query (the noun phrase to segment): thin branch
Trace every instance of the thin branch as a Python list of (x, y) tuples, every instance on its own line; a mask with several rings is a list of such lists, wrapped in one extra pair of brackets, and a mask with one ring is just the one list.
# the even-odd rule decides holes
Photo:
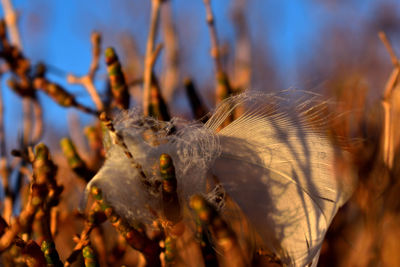
[(400, 65), (399, 59), (397, 57), (392, 46), (385, 33), (386, 32), (380, 31), (379, 34), (378, 34), (382, 42), (385, 46), (390, 56), (392, 63), (395, 67), (399, 67)]
[(144, 76), (143, 102), (143, 112), (146, 117), (149, 113), (148, 106), (149, 108), (150, 98), (151, 80), (152, 76), (153, 68), (155, 61), (154, 52), (154, 48), (157, 31), (160, 13), (161, 0), (152, 0), (151, 20), (150, 25), (150, 29), (147, 42), (146, 49), (145, 63)]
[(177, 89), (179, 83), (180, 71), (179, 44), (178, 35), (173, 21), (172, 6), (172, 0), (164, 4), (161, 11), (161, 24), (163, 36), (163, 41), (165, 45), (164, 61), (162, 82), (163, 92), (167, 102), (171, 101), (174, 94)]
[(22, 45), (20, 36), (17, 24), (18, 17), (16, 12), (15, 11), (13, 6), (11, 0), (1, 0), (1, 4), (3, 8), (5, 16), (5, 19), (9, 33), (10, 33), (10, 37), (12, 44), (16, 46), (21, 50), (22, 50)]
[(211, 47), (211, 56), (213, 57), (216, 69), (217, 72), (221, 72), (223, 71), (222, 66), (219, 49), (219, 45), (217, 33), (215, 25), (215, 22), (214, 17), (212, 11), (210, 0), (204, 0), (204, 2), (206, 10), (206, 19), (208, 26), (210, 35)]
[(32, 99), (24, 97), (26, 98), (22, 98), (23, 114), (23, 141), (24, 145), (26, 145), (30, 143), (32, 130), (33, 126), (32, 128), (33, 121), (32, 123), (32, 105), (31, 100)]
[[(215, 74), (216, 84), (216, 102), (217, 104), (232, 94), (232, 90), (230, 84), (227, 74), (225, 73), (223, 69), (220, 55), (218, 38), (215, 23), (214, 17), (212, 11), (210, 0), (204, 0), (206, 11), (206, 19), (208, 26), (210, 35), (211, 45), (211, 55), (214, 60), (216, 70)], [(226, 121), (228, 122), (232, 120), (232, 116)]]
[(36, 143), (41, 139), (43, 132), (43, 116), (42, 107), (40, 103), (37, 99), (34, 99), (33, 102), (33, 111), (35, 119), (35, 125), (32, 137), (32, 143)]
[(398, 82), (400, 71), (400, 64), (391, 44), (388, 39), (385, 33), (381, 31), (379, 32), (379, 36), (382, 42), (385, 46), (391, 58), (392, 64), (394, 65), (394, 69), (391, 74), (386, 84), (383, 96), (382, 104), (384, 111), (384, 115), (383, 138), (383, 159), (390, 170), (393, 164), (394, 152), (393, 144), (394, 144), (393, 138), (394, 134), (393, 130), (393, 121), (392, 98), (392, 93)]
[(99, 62), (101, 51), (101, 35), (97, 32), (93, 32), (91, 36), (92, 50), (92, 61), (87, 75), (80, 77), (78, 77), (72, 74), (67, 74), (67, 82), (71, 84), (79, 84), (83, 86), (87, 91), (91, 97), (96, 106), (98, 110), (104, 110), (104, 105), (99, 95), (97, 90), (94, 85), (94, 78), (97, 71), (99, 67)]
[(3, 217), (9, 225), (12, 214), (13, 206), (13, 200), (12, 195), (9, 184), (9, 167), (7, 159), (6, 146), (5, 140), (4, 117), (4, 110), (2, 92), (0, 86), (0, 173), (2, 177), (3, 187), (5, 194), (4, 204), (3, 211)]

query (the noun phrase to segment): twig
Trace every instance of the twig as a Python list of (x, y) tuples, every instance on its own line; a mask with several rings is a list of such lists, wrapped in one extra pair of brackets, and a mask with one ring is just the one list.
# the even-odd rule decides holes
[(104, 212), (98, 203), (94, 202), (91, 207), (88, 215), (86, 219), (84, 228), (79, 236), (73, 237), (76, 244), (72, 252), (66, 260), (64, 266), (70, 266), (74, 262), (75, 262), (81, 251), (84, 247), (88, 245), (90, 241), (89, 237), (91, 232), (102, 223), (107, 219)]
[(169, 110), (167, 105), (161, 93), (161, 89), (160, 88), (159, 83), (154, 73), (152, 77), (151, 91), (151, 95), (150, 104), (148, 110), (149, 114), (148, 115), (157, 119), (161, 121), (169, 121), (171, 118)]
[(3, 211), (3, 217), (9, 225), (12, 214), (13, 206), (13, 202), (12, 193), (9, 184), (9, 172), (10, 168), (8, 164), (7, 158), (5, 138), (4, 121), (4, 106), (1, 87), (0, 88), (0, 173), (2, 177), (3, 188), (5, 195)]
[(235, 49), (234, 76), (234, 86), (235, 90), (242, 90), (247, 89), (250, 84), (251, 76), (251, 47), (250, 32), (248, 28), (245, 11), (246, 9), (246, 0), (236, 0), (234, 4), (232, 17), (232, 21), (235, 27), (236, 45)]
[(150, 115), (148, 110), (150, 101), (150, 93), (152, 78), (153, 67), (155, 62), (154, 49), (155, 42), (158, 25), (160, 13), (161, 0), (151, 0), (152, 2), (151, 14), (150, 29), (147, 42), (146, 49), (145, 61), (144, 78), (143, 101), (143, 114), (146, 116)]
[(71, 139), (67, 138), (63, 138), (60, 142), (60, 145), (64, 155), (66, 158), (68, 162), (68, 164), (75, 173), (82, 179), (87, 182), (91, 180), (95, 173), (87, 167), (87, 165), (82, 159), (78, 153), (74, 144)]
[(177, 192), (177, 180), (175, 174), (175, 168), (172, 159), (169, 155), (164, 153), (160, 155), (159, 162), (160, 174), (163, 181), (162, 184), (162, 196), (163, 210), (165, 218), (173, 224), (178, 223), (181, 219), (181, 211), (180, 204)]
[(33, 99), (33, 111), (35, 119), (35, 125), (32, 137), (32, 143), (34, 144), (38, 142), (41, 138), (43, 133), (43, 116), (42, 107), (40, 103), (37, 99)]
[(101, 226), (97, 226), (99, 227), (94, 228), (91, 234), (92, 236), (92, 243), (98, 255), (98, 261), (101, 267), (102, 266), (107, 266), (107, 256), (106, 243), (103, 231), (102, 230)]
[(85, 267), (95, 267), (99, 266), (97, 260), (96, 255), (89, 242), (82, 250), (82, 254), (84, 259)]
[(75, 96), (74, 96), (59, 85), (55, 83), (51, 82), (44, 78), (35, 78), (34, 83), (34, 87), (44, 92), (50, 97), (58, 104), (64, 107), (74, 107), (82, 111), (94, 115), (98, 117), (99, 111), (90, 108), (76, 101)]
[(167, 1), (163, 6), (161, 12), (161, 23), (165, 47), (163, 72), (162, 83), (163, 92), (167, 101), (170, 102), (178, 86), (180, 73), (179, 64), (180, 66), (179, 51), (179, 42), (175, 26), (173, 22), (172, 13), (172, 1)]
[(103, 198), (102, 193), (100, 189), (92, 185), (91, 191), (92, 195), (97, 203), (98, 203), (110, 222), (116, 229), (127, 241), (130, 246), (135, 249), (142, 253), (146, 260), (146, 265), (150, 267), (157, 267), (161, 266), (160, 258), (161, 248), (156, 240), (151, 240), (146, 234), (145, 229), (132, 226), (118, 215), (110, 205)]
[(395, 67), (399, 67), (400, 65), (400, 63), (396, 55), (392, 46), (385, 33), (386, 32), (380, 31), (379, 34), (378, 34), (382, 42), (385, 46), (390, 56), (392, 63)]
[(17, 46), (21, 51), (22, 49), (22, 45), (17, 23), (18, 16), (13, 7), (11, 0), (1, 0), (1, 2), (4, 12), (5, 16), (5, 20), (10, 34), (10, 38), (13, 45)]
[(30, 138), (32, 131), (32, 107), (31, 100), (32, 99), (24, 97), (26, 98), (22, 98), (23, 114), (23, 141), (24, 145), (28, 145), (30, 142), (31, 138)]
[[(5, 14), (5, 20), (8, 30), (10, 34), (11, 43), (16, 46), (20, 53), (22, 54), (23, 47), (22, 44), (18, 28), (17, 21), (18, 17), (16, 13), (12, 4), (11, 0), (0, 0)], [(23, 129), (24, 144), (28, 144), (31, 140), (30, 139), (31, 130), (32, 126), (32, 121), (30, 116), (31, 112), (30, 113), (32, 106), (31, 99), (25, 99), (24, 97), (23, 102), (24, 119), (23, 122)], [(38, 127), (36, 133), (40, 133), (39, 129)], [(39, 125), (41, 122), (39, 120)]]
[[(218, 38), (215, 23), (214, 17), (212, 11), (210, 0), (203, 0), (205, 5), (206, 11), (206, 19), (208, 26), (210, 35), (211, 47), (211, 52), (210, 50), (211, 55), (214, 60), (216, 70), (215, 74), (216, 80), (216, 102), (217, 104), (232, 94), (232, 91), (229, 80), (226, 74), (223, 69), (221, 60), (220, 53)], [(229, 118), (230, 120), (233, 118)]]
[(94, 229), (95, 225), (91, 224), (85, 224), (85, 228), (84, 228), (79, 236), (74, 238), (74, 239), (77, 243), (74, 248), (72, 252), (66, 260), (64, 264), (65, 267), (69, 266), (74, 262), (76, 261), (82, 249), (90, 242), (89, 240), (89, 236), (90, 232)]
[(378, 35), (385, 46), (391, 58), (392, 64), (394, 65), (394, 69), (391, 74), (386, 84), (384, 92), (382, 101), (382, 105), (384, 110), (384, 117), (383, 140), (383, 157), (384, 161), (390, 170), (392, 168), (394, 155), (393, 138), (394, 134), (393, 129), (392, 99), (393, 90), (398, 82), (400, 71), (400, 66), (399, 61), (385, 33), (381, 31)]
[(79, 84), (83, 86), (87, 91), (91, 97), (97, 108), (100, 111), (104, 109), (104, 105), (94, 85), (94, 78), (97, 71), (99, 67), (99, 62), (101, 51), (101, 35), (97, 32), (93, 32), (91, 36), (92, 50), (92, 59), (89, 70), (87, 75), (80, 77), (78, 77), (72, 74), (67, 74), (67, 82), (73, 84)]
[(191, 109), (195, 119), (199, 120), (205, 123), (208, 119), (209, 118), (207, 109), (201, 100), (197, 93), (195, 86), (193, 82), (190, 78), (186, 78), (184, 81), (185, 90), (187, 95), (189, 99)]
[(123, 137), (120, 133), (116, 131), (112, 122), (110, 118), (108, 117), (107, 116), (105, 112), (102, 112), (99, 117), (100, 121), (102, 121), (109, 131), (113, 143), (119, 146), (123, 149), (125, 155), (129, 160), (133, 168), (135, 168), (138, 172), (140, 176), (141, 181), (145, 187), (151, 189), (155, 188), (155, 186), (151, 183), (149, 181), (144, 172), (142, 165), (137, 162), (132, 154), (129, 150), (125, 142)]
[(190, 200), (190, 206), (195, 212), (198, 218), (204, 226), (208, 227), (216, 244), (221, 248), (224, 256), (223, 260), (231, 266), (248, 266), (248, 265), (239, 245), (237, 237), (229, 226), (213, 206), (205, 200), (203, 196), (197, 195), (193, 195)]
[(125, 78), (118, 56), (116, 52), (112, 47), (108, 47), (105, 51), (105, 60), (107, 65), (107, 69), (111, 90), (112, 98), (113, 96), (112, 106), (116, 107), (120, 109), (128, 109), (130, 104), (130, 99), (129, 90), (125, 80)]
[(2, 252), (10, 247), (14, 241), (16, 237), (21, 231), (23, 229), (31, 224), (37, 211), (39, 207), (38, 203), (31, 201), (35, 198), (37, 198), (43, 194), (42, 188), (33, 184), (31, 187), (28, 202), (27, 204), (21, 212), (19, 217), (15, 218), (11, 223), (10, 227), (6, 231), (2, 237), (1, 235), (0, 242), (0, 252)]
[(213, 57), (217, 73), (222, 71), (222, 66), (219, 49), (219, 45), (218, 38), (216, 30), (214, 17), (212, 11), (210, 0), (204, 0), (204, 2), (206, 10), (206, 20), (209, 28), (211, 45), (211, 56)]

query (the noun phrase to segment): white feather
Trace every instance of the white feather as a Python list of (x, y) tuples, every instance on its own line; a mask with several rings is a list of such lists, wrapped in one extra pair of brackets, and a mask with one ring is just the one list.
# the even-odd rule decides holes
[[(326, 138), (323, 131), (329, 118), (319, 115), (325, 103), (314, 99), (292, 103), (289, 96), (294, 94), (261, 94), (249, 93), (230, 98), (222, 103), (207, 123), (203, 126), (175, 121), (168, 123), (145, 119), (136, 111), (122, 114), (115, 120), (116, 128), (125, 140), (128, 148), (137, 162), (141, 164), (149, 181), (160, 180), (158, 169), (158, 159), (162, 152), (172, 156), (177, 174), (179, 197), (184, 204), (190, 196), (196, 193), (206, 194), (206, 176), (209, 171), (216, 176), (224, 189), (241, 208), (263, 240), (268, 249), (276, 253), (286, 265), (303, 266), (311, 263), (316, 264), (321, 246), (327, 229), (338, 209), (347, 199), (351, 192), (351, 183), (346, 183), (339, 179), (335, 163), (338, 155), (343, 153)], [(120, 147), (116, 145), (111, 145), (104, 165), (88, 186), (96, 185), (103, 190), (105, 198), (116, 210), (122, 216), (131, 221), (138, 220), (150, 223), (155, 218), (151, 210), (161, 213), (161, 197), (159, 192), (149, 192), (141, 182), (137, 170), (133, 168)], [(245, 110), (241, 116), (218, 132), (227, 117), (239, 106)], [(153, 129), (153, 135), (159, 145), (155, 146), (144, 140), (143, 136), (148, 129)], [(168, 130), (180, 123), (181, 129), (176, 135), (167, 135)]]
[[(238, 119), (221, 130), (218, 134), (221, 146), (221, 154), (215, 161), (212, 170), (230, 196), (235, 200), (259, 233), (268, 249), (279, 255), (283, 263), (293, 266), (304, 266), (317, 261), (320, 249), (327, 229), (338, 209), (349, 197), (352, 185), (343, 185), (335, 168), (336, 154), (340, 153), (323, 134), (324, 125), (323, 120), (318, 120), (317, 113), (312, 114), (316, 108), (312, 102), (293, 106), (288, 99), (272, 95), (252, 94), (235, 97), (227, 100), (206, 125), (215, 129), (222, 120), (218, 118), (226, 115), (228, 109), (243, 104), (246, 112)], [(314, 118), (312, 123), (307, 121), (310, 116)]]

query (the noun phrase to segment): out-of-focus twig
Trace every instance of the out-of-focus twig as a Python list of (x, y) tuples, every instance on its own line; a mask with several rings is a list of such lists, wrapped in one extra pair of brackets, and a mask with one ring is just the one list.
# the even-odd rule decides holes
[(85, 222), (84, 228), (79, 236), (73, 237), (76, 244), (72, 252), (66, 260), (63, 266), (69, 266), (76, 261), (83, 248), (90, 243), (90, 234), (94, 228), (98, 226), (106, 220), (106, 216), (99, 203), (94, 202), (91, 207), (89, 213)]
[[(215, 20), (213, 14), (211, 6), (211, 0), (203, 0), (205, 5), (206, 11), (206, 19), (208, 26), (210, 34), (211, 48), (211, 55), (214, 60), (215, 66), (216, 72), (215, 70), (216, 86), (216, 103), (219, 103), (232, 94), (232, 89), (227, 75), (223, 69), (222, 63), (220, 55), (220, 51), (217, 33), (215, 24)], [(231, 115), (226, 121), (230, 121), (233, 119)]]
[(92, 247), (89, 242), (82, 250), (82, 254), (84, 259), (85, 267), (97, 267), (99, 266), (97, 260), (97, 258), (94, 251)]
[(378, 35), (382, 42), (385, 46), (390, 56), (392, 63), (395, 67), (399, 67), (400, 65), (399, 59), (397, 57), (392, 46), (385, 33), (386, 32), (380, 31)]
[(22, 45), (20, 36), (17, 24), (18, 20), (18, 16), (13, 7), (11, 0), (1, 0), (1, 4), (4, 11), (5, 16), (5, 20), (10, 34), (11, 43), (17, 47), (18, 47), (18, 49), (22, 50)]
[(384, 116), (383, 139), (383, 153), (384, 161), (390, 170), (392, 168), (394, 155), (394, 148), (393, 135), (394, 137), (393, 120), (392, 97), (394, 88), (398, 82), (400, 71), (400, 64), (398, 59), (385, 33), (381, 31), (378, 35), (388, 51), (391, 58), (392, 63), (394, 67), (389, 79), (386, 84), (384, 93), (383, 95), (382, 104), (384, 111)]
[(130, 99), (129, 90), (125, 80), (125, 77), (118, 57), (115, 51), (112, 47), (108, 47), (105, 51), (105, 60), (107, 65), (107, 69), (111, 87), (111, 91), (113, 98), (112, 105), (120, 109), (128, 109), (130, 104)]
[[(27, 266), (30, 267), (39, 267), (50, 266), (46, 264), (46, 260), (45, 256), (41, 250), (40, 246), (34, 241), (30, 240), (26, 242), (19, 238), (16, 241), (16, 245), (21, 248), (21, 253)], [(52, 266), (56, 266), (58, 265), (54, 265)]]
[(65, 157), (67, 158), (68, 164), (77, 175), (81, 178), (87, 182), (89, 182), (92, 177), (93, 177), (95, 173), (87, 167), (86, 163), (84, 162), (78, 153), (75, 146), (70, 138), (64, 138), (59, 142)]
[(160, 172), (162, 180), (162, 191), (163, 207), (164, 215), (171, 223), (175, 224), (181, 220), (181, 210), (178, 196), (177, 191), (177, 180), (175, 174), (175, 168), (173, 164), (172, 159), (168, 154), (162, 154), (159, 159), (160, 165)]
[(13, 201), (11, 189), (9, 185), (9, 172), (10, 170), (7, 159), (6, 146), (5, 138), (4, 119), (4, 104), (3, 100), (1, 86), (0, 89), (0, 172), (2, 179), (2, 184), (4, 192), (5, 197), (4, 195), (3, 217), (9, 225), (12, 214), (13, 206)]
[(50, 97), (58, 104), (64, 107), (74, 107), (86, 113), (98, 116), (98, 111), (90, 108), (80, 103), (76, 100), (75, 96), (70, 93), (65, 89), (59, 85), (55, 83), (51, 82), (44, 78), (36, 78), (34, 81), (34, 85), (36, 89), (39, 89), (43, 91)]
[(148, 115), (158, 119), (158, 120), (165, 121), (169, 121), (171, 117), (170, 114), (168, 107), (162, 95), (159, 83), (155, 75), (156, 74), (153, 74), (151, 88), (151, 96), (149, 108), (149, 113)]
[(247, 266), (245, 258), (242, 252), (235, 234), (221, 216), (215, 209), (212, 205), (207, 202), (202, 196), (198, 195), (193, 195), (190, 200), (190, 206), (195, 212), (197, 216), (201, 223), (209, 228), (212, 235), (213, 239), (216, 243), (223, 253), (223, 260), (231, 266)]
[(200, 120), (205, 123), (208, 119), (209, 118), (207, 109), (199, 97), (194, 84), (192, 80), (188, 78), (187, 77), (184, 81), (184, 85), (186, 90), (186, 93), (189, 99), (191, 109), (195, 119)]
[(245, 13), (246, 9), (247, 2), (244, 0), (236, 0), (233, 6), (232, 15), (232, 22), (234, 23), (235, 27), (236, 44), (235, 47), (235, 56), (233, 81), (235, 90), (242, 90), (247, 89), (250, 84), (251, 76), (251, 48), (250, 31), (249, 31)]
[(173, 20), (172, 13), (172, 1), (167, 1), (163, 6), (161, 12), (161, 23), (165, 48), (164, 61), (162, 83), (163, 93), (167, 102), (170, 102), (178, 86), (180, 71), (179, 44), (177, 33)]
[(145, 65), (144, 71), (143, 102), (143, 114), (148, 117), (149, 113), (149, 105), (151, 96), (151, 87), (153, 67), (159, 51), (155, 50), (154, 45), (155, 47), (155, 42), (159, 20), (160, 14), (160, 7), (163, 0), (151, 0), (152, 3), (151, 8), (151, 14), (150, 29), (148, 37), (146, 46)]
[(135, 249), (142, 253), (146, 260), (147, 266), (152, 267), (157, 267), (161, 266), (160, 256), (161, 250), (157, 241), (155, 240), (151, 240), (146, 234), (145, 229), (140, 228), (136, 228), (132, 226), (117, 214), (115, 212), (113, 208), (105, 202), (107, 201), (103, 199), (102, 193), (100, 189), (92, 185), (91, 192), (95, 200), (95, 201), (99, 203), (101, 208), (104, 212), (111, 223), (116, 229), (127, 241), (130, 246)]
[(16, 237), (21, 231), (23, 229), (27, 226), (30, 226), (39, 207), (40, 202), (38, 201), (42, 196), (44, 191), (42, 187), (35, 184), (33, 184), (30, 189), (29, 199), (25, 207), (21, 212), (19, 216), (12, 221), (10, 226), (0, 238), (0, 252), (4, 251), (10, 247), (14, 241)]
[(83, 86), (87, 91), (91, 97), (97, 108), (101, 112), (104, 108), (103, 103), (99, 95), (97, 90), (94, 85), (94, 78), (97, 71), (99, 67), (99, 61), (101, 53), (101, 35), (97, 32), (93, 32), (91, 36), (92, 50), (92, 61), (87, 75), (80, 77), (78, 77), (72, 74), (67, 74), (67, 82), (73, 84), (79, 84)]

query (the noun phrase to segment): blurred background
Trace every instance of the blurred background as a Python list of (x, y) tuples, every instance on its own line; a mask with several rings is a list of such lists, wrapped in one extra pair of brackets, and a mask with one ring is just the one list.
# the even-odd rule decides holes
[[(377, 35), (379, 30), (385, 31), (391, 40), (395, 49), (399, 52), (400, 30), (400, 4), (395, 0), (357, 0), (343, 1), (325, 0), (319, 1), (213, 0), (212, 4), (215, 14), (217, 31), (223, 51), (223, 62), (233, 84), (242, 87), (268, 91), (295, 88), (320, 92), (346, 84), (346, 90), (357, 90), (353, 87), (366, 86), (371, 100), (377, 100), (382, 93), (384, 85), (390, 73), (391, 65), (389, 56)], [(114, 46), (120, 56), (128, 81), (142, 78), (144, 52), (149, 25), (150, 1), (137, 0), (99, 1), (81, 1), (73, 0), (64, 2), (45, 0), (28, 1), (14, 0), (14, 5), (19, 14), (19, 24), (24, 54), (34, 63), (42, 62), (50, 66), (49, 77), (62, 85), (82, 102), (93, 107), (95, 106), (82, 86), (66, 84), (66, 73), (85, 75), (91, 62), (90, 33), (95, 30), (101, 32), (103, 39), (103, 47)], [(182, 90), (183, 86), (182, 79), (188, 76), (192, 77), (198, 86), (201, 95), (209, 107), (214, 107), (213, 74), (214, 68), (213, 61), (209, 54), (210, 42), (205, 17), (205, 9), (202, 0), (173, 0), (163, 8), (163, 20), (167, 20), (173, 30), (176, 53), (164, 50), (155, 67), (159, 75), (173, 64), (178, 64), (177, 76), (174, 81), (167, 81), (165, 71), (161, 79), (169, 103), (173, 103), (173, 115), (187, 114), (187, 102)], [(43, 94), (39, 94), (40, 101), (44, 104), (44, 120), (53, 127), (46, 127), (45, 136), (64, 134), (67, 130), (67, 114), (75, 111), (61, 108)], [(22, 117), (19, 98), (8, 90), (3, 90), (5, 102), (5, 118), (8, 138), (14, 139), (21, 126), (17, 123)], [(104, 94), (106, 87), (106, 68), (102, 57), (99, 74), (95, 77), (97, 89)], [(83, 124), (89, 123), (92, 117), (79, 114)], [(159, 33), (159, 40), (163, 40), (163, 29)], [(137, 95), (140, 89), (136, 87)]]

